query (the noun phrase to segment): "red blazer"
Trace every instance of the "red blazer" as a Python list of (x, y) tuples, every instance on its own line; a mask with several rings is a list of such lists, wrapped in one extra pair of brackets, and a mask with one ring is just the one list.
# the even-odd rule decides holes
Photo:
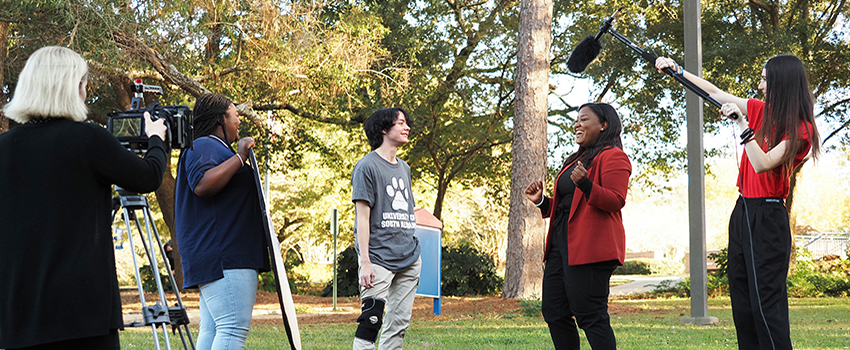
[[(625, 257), (625, 235), (622, 219), (621, 210), (625, 204), (631, 168), (630, 160), (620, 148), (611, 147), (599, 152), (588, 171), (588, 179), (594, 184), (587, 198), (577, 186), (571, 205), (568, 223), (568, 239), (569, 265), (578, 265), (617, 259), (622, 265)], [(542, 216), (550, 219), (545, 248), (544, 261), (548, 258), (553, 233), (554, 213), (561, 199), (555, 188), (553, 200), (547, 197), (543, 200), (549, 201), (549, 211), (541, 210)], [(564, 174), (564, 170), (570, 167), (572, 163), (561, 170), (554, 183), (556, 187), (561, 176), (570, 176), (570, 174)]]

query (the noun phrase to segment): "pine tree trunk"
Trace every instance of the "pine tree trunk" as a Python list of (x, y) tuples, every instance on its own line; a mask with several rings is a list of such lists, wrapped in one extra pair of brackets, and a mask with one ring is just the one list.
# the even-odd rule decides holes
[(0, 21), (0, 133), (3, 133), (9, 130), (9, 121), (2, 112), (2, 108), (5, 103), (7, 97), (3, 91), (2, 86), (5, 86), (5, 77), (6, 53), (6, 42), (9, 24), (9, 22)]
[[(167, 235), (171, 239), (173, 251), (174, 263), (172, 267), (174, 271), (175, 284), (182, 291), (183, 280), (182, 269), (182, 264), (180, 259), (179, 244), (175, 232), (175, 200), (176, 180), (172, 175), (170, 157), (169, 158), (169, 163), (166, 169), (162, 184), (155, 192), (157, 201), (161, 210), (163, 219), (169, 231)], [(161, 238), (166, 237), (166, 234), (160, 233)]]
[(546, 175), (548, 92), (549, 61), (551, 41), (552, 0), (522, 0), (520, 13), (517, 67), (515, 89), (516, 98), (512, 150), (511, 189), (505, 283), (503, 293), (504, 298), (527, 298), (542, 295), (543, 253), (545, 241), (545, 226), (538, 208), (525, 197), (524, 190), (532, 181), (545, 180)]

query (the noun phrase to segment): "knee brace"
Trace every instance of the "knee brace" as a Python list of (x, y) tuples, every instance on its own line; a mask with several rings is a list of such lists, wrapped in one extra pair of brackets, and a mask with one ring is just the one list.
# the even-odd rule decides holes
[(382, 325), (382, 321), (385, 304), (384, 300), (372, 298), (366, 298), (362, 300), (362, 311), (357, 320), (359, 324), (355, 333), (355, 337), (374, 343), (377, 339), (379, 331)]

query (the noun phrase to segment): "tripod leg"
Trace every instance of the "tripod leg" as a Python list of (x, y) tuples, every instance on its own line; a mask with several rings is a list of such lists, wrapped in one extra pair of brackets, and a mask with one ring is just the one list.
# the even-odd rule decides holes
[(166, 324), (161, 324), (163, 335), (165, 346), (165, 347), (167, 350), (171, 350), (171, 346), (168, 334), (168, 330), (167, 329)]
[[(144, 295), (144, 290), (139, 268), (138, 260), (135, 253), (135, 247), (132, 234), (132, 228), (130, 218), (130, 210), (125, 205), (123, 213), (123, 217), (125, 222), (127, 237), (129, 243), (135, 271), (135, 277), (137, 282), (138, 292), (140, 296), (140, 300), (142, 307), (145, 307), (146, 303)], [(135, 217), (135, 214), (132, 215)]]
[(156, 324), (152, 324), (150, 325), (152, 330), (153, 338), (156, 350), (160, 350), (161, 349), (160, 345), (157, 331)]
[[(148, 206), (147, 198), (143, 196), (123, 196), (119, 196), (119, 201), (124, 209), (123, 216), (127, 230), (127, 237), (130, 244), (140, 298), (145, 325), (150, 325), (156, 349), (161, 349), (157, 332), (157, 325), (162, 327), (165, 349), (170, 350), (171, 348), (167, 325), (175, 325), (170, 318), (171, 311), (167, 306), (167, 301), (159, 272), (159, 268), (155, 254), (156, 252), (151, 245), (156, 242), (166, 268), (170, 269), (161, 243)], [(148, 305), (145, 299), (143, 285), (138, 260), (135, 253), (135, 248), (132, 232), (132, 222), (134, 222), (151, 268), (152, 276), (157, 286), (160, 300), (153, 305)], [(173, 277), (169, 269), (169, 274), (174, 292), (178, 297), (180, 310), (178, 314), (183, 315), (178, 322), (188, 325), (188, 318), (185, 314), (185, 309), (179, 296), (179, 292), (174, 284)], [(143, 232), (140, 218), (135, 213), (135, 209), (141, 209), (145, 224)]]
[[(174, 278), (164, 247), (161, 242), (161, 238), (155, 225), (151, 225), (152, 220), (152, 216), (148, 207), (144, 207), (144, 213), (148, 237), (148, 241), (152, 244), (156, 243), (156, 245), (159, 249), (160, 256), (168, 274), (169, 281), (177, 301), (175, 307), (178, 309), (168, 308), (170, 321), (171, 326), (186, 325), (187, 335), (192, 346), (191, 349), (195, 349), (191, 334), (188, 330), (189, 319), (185, 311), (186, 309), (184, 305)], [(155, 254), (151, 254), (151, 265), (156, 272), (154, 277), (157, 283), (159, 293), (163, 304), (167, 306), (167, 301), (159, 273), (158, 266), (156, 261)], [(155, 253), (152, 246), (151, 249), (146, 251)], [(188, 349), (184, 341), (184, 349)], [(164, 324), (162, 329), (166, 330)]]
[[(188, 324), (184, 324), (183, 327), (184, 330), (187, 336), (191, 349), (196, 349), (195, 343), (194, 343), (191, 332), (189, 328)], [(184, 344), (184, 349), (185, 347), (185, 342)]]
[[(146, 251), (152, 272), (153, 278), (156, 283), (160, 299), (163, 305), (167, 305), (167, 299), (165, 295), (160, 276), (157, 260), (151, 249), (148, 249), (149, 245), (154, 243), (152, 235), (152, 226), (155, 228), (155, 224), (151, 226), (152, 218), (150, 214), (149, 208), (145, 207), (143, 209), (143, 214), (145, 221), (145, 227), (146, 237), (142, 236), (142, 243), (145, 247), (145, 251)], [(138, 217), (136, 223), (137, 227), (141, 226)], [(165, 260), (164, 254), (162, 259)]]

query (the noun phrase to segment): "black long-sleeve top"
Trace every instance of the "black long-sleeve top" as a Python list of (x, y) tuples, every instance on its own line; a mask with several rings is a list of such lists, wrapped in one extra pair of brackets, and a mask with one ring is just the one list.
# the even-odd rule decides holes
[(158, 137), (152, 138), (144, 159), (126, 150), (108, 131), (97, 125), (60, 118), (37, 123), (26, 123), (0, 135), (0, 348), (22, 347), (77, 338), (105, 335), (112, 329), (122, 328), (121, 306), (116, 274), (111, 228), (112, 184), (116, 184), (128, 190), (143, 193), (157, 189), (161, 183), (167, 160), (166, 147)]

